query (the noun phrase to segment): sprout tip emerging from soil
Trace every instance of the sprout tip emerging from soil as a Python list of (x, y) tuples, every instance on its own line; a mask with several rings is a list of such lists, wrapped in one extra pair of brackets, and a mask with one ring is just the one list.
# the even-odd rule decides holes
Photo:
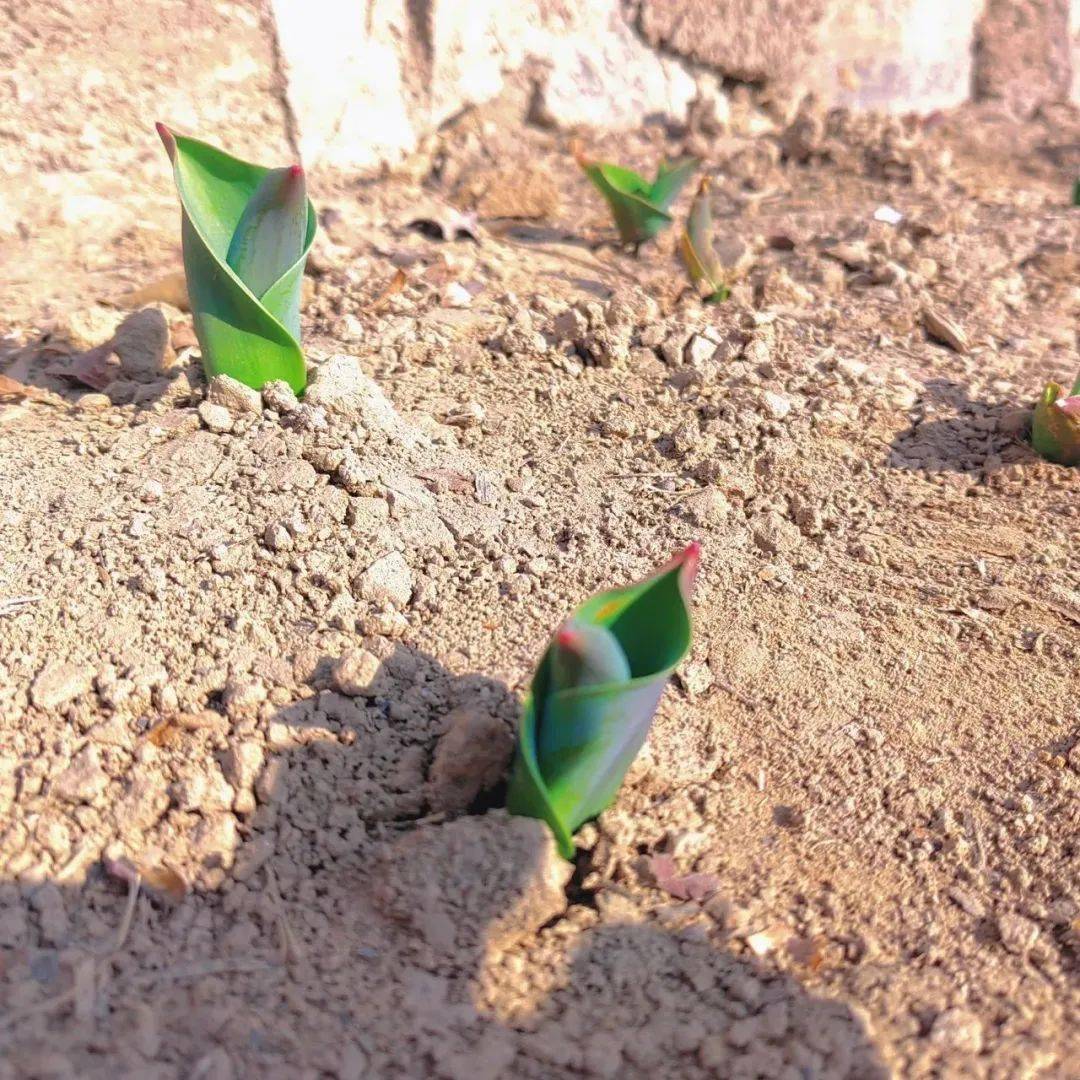
[(685, 228), (679, 243), (679, 254), (694, 286), (704, 301), (716, 304), (727, 299), (731, 292), (726, 281), (727, 275), (713, 245), (713, 230), (710, 201), (710, 179), (703, 176), (692, 203)]
[(637, 250), (641, 244), (654, 238), (673, 221), (669, 208), (699, 166), (699, 160), (690, 156), (671, 163), (662, 161), (651, 183), (635, 171), (613, 164), (594, 162), (587, 159), (576, 143), (572, 149), (576, 161), (608, 203), (622, 243)]
[(669, 676), (688, 651), (691, 643), (690, 596), (700, 560), (700, 546), (695, 542), (643, 582), (597, 594), (583, 603), (554, 634), (533, 679), (520, 726), (516, 758), (507, 794), (510, 812), (547, 821), (565, 858), (574, 856), (574, 830), (606, 808), (614, 799), (626, 773), (645, 740)]
[(1064, 387), (1055, 382), (1048, 383), (1035, 409), (1032, 422), (1032, 443), (1036, 451), (1043, 457), (1055, 463), (1070, 466), (1080, 466), (1080, 377), (1078, 377), (1070, 393), (1066, 393)]
[(202, 141), (178, 135), (159, 122), (157, 129), (171, 161), (182, 210), (182, 240), (185, 272), (195, 328), (207, 377), (224, 373), (256, 389), (273, 380), (284, 380), (298, 393), (304, 389), (307, 374), (300, 346), (299, 310), (303, 269), (316, 229), (315, 212), (306, 194), (304, 171), (300, 164), (272, 169), (242, 161)]

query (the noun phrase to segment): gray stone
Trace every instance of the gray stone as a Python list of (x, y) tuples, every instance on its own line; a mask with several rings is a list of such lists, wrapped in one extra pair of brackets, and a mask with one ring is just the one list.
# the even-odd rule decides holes
[(259, 415), (262, 410), (262, 396), (259, 392), (227, 375), (220, 374), (212, 377), (209, 382), (206, 400), (213, 404), (226, 408), (233, 417), (247, 413)]
[(506, 773), (513, 750), (513, 738), (507, 724), (484, 709), (466, 705), (454, 709), (446, 718), (446, 729), (438, 741), (428, 775), (428, 799), (432, 810), (458, 813), (466, 811), (481, 792), (495, 786)]
[(254, 740), (242, 740), (230, 744), (221, 759), (224, 776), (237, 790), (246, 790), (252, 788), (263, 765), (265, 756), (261, 743)]
[[(570, 9), (575, 13), (567, 32), (550, 36), (544, 53), (545, 75), (537, 81), (533, 105), (533, 119), (565, 130), (585, 125), (601, 128), (629, 130), (639, 125), (643, 116), (654, 114), (683, 119), (698, 90), (692, 77), (680, 61), (658, 55), (645, 46), (623, 18), (617, 4), (604, 0), (593, 0)], [(539, 4), (543, 13), (547, 5)]]
[(31, 688), (30, 697), (33, 704), (41, 709), (57, 709), (88, 692), (92, 686), (94, 671), (89, 665), (70, 662), (54, 661), (43, 668), (36, 678)]
[(393, 552), (378, 559), (361, 574), (359, 583), (361, 595), (366, 599), (380, 603), (387, 603), (399, 608), (406, 607), (413, 592), (413, 574), (401, 553)]
[(267, 524), (263, 536), (263, 543), (270, 551), (287, 551), (293, 547), (293, 538), (286, 526), (279, 522)]
[(227, 809), (232, 805), (235, 793), (217, 765), (212, 762), (203, 771), (197, 772), (183, 778), (171, 787), (170, 792), (177, 807), (182, 811), (207, 813)]
[(129, 315), (117, 328), (111, 344), (112, 349), (120, 359), (121, 366), (126, 374), (137, 379), (151, 378), (162, 373), (174, 357), (172, 349), (168, 324), (162, 312), (155, 308), (145, 308)]
[(268, 691), (261, 681), (248, 677), (236, 676), (227, 681), (222, 694), (222, 703), (228, 716), (249, 715), (255, 713), (268, 696)]
[(981, 1020), (974, 1013), (959, 1007), (945, 1009), (936, 1017), (931, 1028), (929, 1036), (931, 1042), (956, 1052), (968, 1054), (979, 1054), (983, 1046), (983, 1029)]
[(347, 696), (376, 696), (383, 688), (380, 676), (381, 662), (374, 654), (364, 648), (347, 652), (335, 662), (331, 671), (331, 681), (335, 690)]
[(357, 358), (346, 354), (339, 354), (330, 357), (317, 368), (305, 397), (305, 404), (312, 407), (321, 407), (329, 413), (348, 418), (373, 434), (378, 434), (407, 446), (417, 444), (420, 440), (419, 431), (406, 424), (376, 382), (361, 371)]
[(999, 916), (998, 921), (998, 929), (1001, 941), (1005, 948), (1010, 952), (1018, 954), (1026, 953), (1035, 943), (1039, 936), (1039, 925), (1029, 919), (1016, 913), (1006, 913)]
[(71, 763), (52, 783), (51, 792), (63, 801), (75, 804), (93, 802), (96, 797), (102, 793), (109, 783), (109, 778), (101, 766), (96, 748), (92, 745), (87, 745), (76, 756)]
[(762, 396), (762, 400), (766, 413), (775, 420), (782, 420), (791, 412), (792, 402), (789, 398), (771, 391), (765, 391)]
[(717, 350), (717, 342), (696, 333), (690, 340), (685, 349), (685, 358), (687, 363), (696, 368), (702, 368), (711, 361)]
[(38, 919), (43, 941), (47, 944), (59, 946), (65, 944), (70, 934), (70, 922), (59, 887), (53, 882), (47, 881), (34, 890), (30, 897), (30, 904), (38, 914)]
[(275, 380), (264, 385), (262, 389), (262, 401), (266, 408), (273, 410), (281, 414), (288, 414), (294, 412), (298, 407), (298, 401), (296, 395), (292, 389), (285, 381)]
[(226, 407), (205, 400), (198, 407), (197, 412), (204, 426), (213, 433), (226, 433), (231, 431), (233, 423), (232, 415)]

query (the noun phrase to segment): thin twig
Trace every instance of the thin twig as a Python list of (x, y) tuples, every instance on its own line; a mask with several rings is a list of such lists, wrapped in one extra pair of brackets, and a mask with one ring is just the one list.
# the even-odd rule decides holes
[(43, 595), (24, 595), (0, 599), (0, 616), (13, 614), (20, 608), (26, 605), (40, 602), (45, 599)]
[(282, 940), (283, 962), (306, 962), (306, 955), (301, 945), (292, 931), (288, 921), (276, 877), (271, 866), (267, 865), (265, 869), (271, 902), (276, 911), (278, 919), (278, 926)]
[(117, 935), (117, 939), (113, 947), (113, 952), (119, 952), (126, 942), (132, 924), (142, 879), (140, 874), (136, 874), (129, 884), (127, 902)]
[(238, 958), (181, 965), (171, 968), (136, 973), (118, 985), (122, 988), (130, 988), (149, 985), (164, 981), (178, 981), (201, 978), (212, 975), (235, 973), (244, 974), (275, 970), (281, 970), (280, 965), (266, 962)]
[(72, 1003), (76, 996), (76, 989), (74, 986), (56, 997), (34, 1004), (0, 1017), (0, 1030), (12, 1027), (19, 1021), (32, 1016), (50, 1012), (57, 1008)]

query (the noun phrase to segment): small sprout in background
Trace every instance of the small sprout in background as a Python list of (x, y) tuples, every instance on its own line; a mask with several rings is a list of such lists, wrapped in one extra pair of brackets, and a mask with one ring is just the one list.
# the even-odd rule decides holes
[(1070, 466), (1080, 466), (1080, 377), (1078, 377), (1070, 394), (1066, 394), (1064, 387), (1054, 381), (1048, 384), (1035, 408), (1032, 424), (1032, 443), (1036, 451), (1043, 457), (1058, 464)]
[(686, 226), (679, 243), (679, 253), (693, 284), (704, 301), (714, 303), (722, 302), (730, 296), (730, 290), (725, 281), (726, 276), (722, 263), (713, 246), (713, 233), (709, 191), (711, 182), (708, 177), (703, 177), (692, 203)]
[(516, 759), (509, 784), (507, 805), (511, 813), (547, 821), (565, 858), (573, 858), (573, 832), (612, 803), (627, 771), (647, 737), (651, 722), (669, 677), (691, 646), (689, 600), (700, 557), (699, 545), (693, 544), (644, 582), (598, 594), (582, 604), (554, 635), (534, 676), (520, 726)]
[(1080, 208), (1080, 178), (1077, 178), (1072, 189), (1072, 205)]
[(674, 220), (668, 210), (700, 164), (696, 158), (688, 157), (673, 163), (662, 162), (652, 183), (634, 171), (615, 165), (588, 161), (576, 144), (572, 149), (577, 163), (605, 198), (612, 212), (622, 243), (637, 248), (643, 243), (654, 238)]
[(256, 389), (273, 380), (284, 380), (297, 394), (305, 388), (306, 368), (301, 350), (299, 313), (303, 268), (316, 231), (315, 211), (306, 195), (303, 169), (299, 165), (270, 169), (242, 161), (206, 143), (172, 133), (163, 123), (156, 126), (171, 160), (182, 209), (182, 247), (190, 306), (207, 376), (226, 374)]

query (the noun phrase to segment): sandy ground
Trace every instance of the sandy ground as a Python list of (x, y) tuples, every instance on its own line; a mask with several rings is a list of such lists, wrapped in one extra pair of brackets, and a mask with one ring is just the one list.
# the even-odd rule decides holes
[[(402, 173), (369, 183), (316, 175), (311, 186), (325, 228), (313, 254), (304, 326), (314, 380), (302, 405), (280, 393), (207, 403), (187, 315), (164, 275), (178, 270), (175, 204), (163, 179), (140, 195), (140, 224), (112, 235), (26, 218), (9, 242), (23, 270), (4, 302), (0, 371), (37, 389), (0, 402), (0, 1078), (447, 1077), (1067, 1077), (1080, 1075), (1080, 713), (1080, 522), (1077, 473), (1038, 461), (1024, 441), (1030, 405), (1045, 378), (1077, 375), (1078, 212), (1066, 206), (1080, 132), (1074, 112), (1050, 113), (1021, 128), (971, 112), (918, 124), (806, 116), (787, 131), (723, 135), (702, 115), (687, 132), (655, 129), (590, 148), (638, 166), (690, 148), (714, 176), (720, 237), (740, 275), (730, 303), (709, 309), (688, 293), (668, 234), (636, 259), (613, 248), (603, 208), (554, 134), (504, 131), (497, 106), (463, 116)], [(611, 810), (583, 830), (576, 864), (560, 861), (542, 827), (499, 810), (520, 696), (552, 627), (590, 591), (638, 577), (693, 538), (704, 542), (693, 651), (665, 696), (648, 745)], [(71, 378), (126, 317), (110, 355), (90, 364), (101, 391)], [(132, 317), (115, 302), (147, 286)]]

